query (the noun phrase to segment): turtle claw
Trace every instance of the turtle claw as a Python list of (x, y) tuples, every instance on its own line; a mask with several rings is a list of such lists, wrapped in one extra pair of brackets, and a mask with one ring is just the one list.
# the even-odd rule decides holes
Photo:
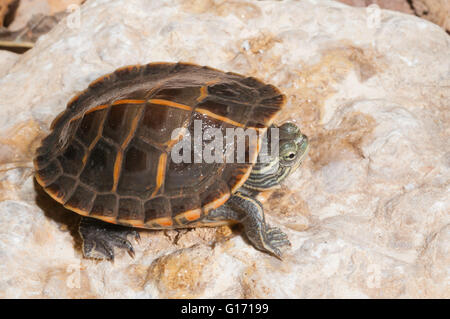
[(137, 243), (140, 244), (141, 242), (141, 238), (139, 232), (133, 229), (134, 230), (130, 230), (130, 235), (132, 235)]
[(101, 240), (97, 241), (97, 242), (87, 239), (83, 241), (83, 252), (84, 256), (88, 258), (99, 259), (105, 259), (110, 261), (114, 261), (114, 251), (112, 246), (105, 241)]
[(133, 235), (136, 240), (140, 239), (139, 233), (135, 230), (120, 226), (106, 223), (88, 218), (82, 218), (80, 223), (79, 230), (83, 243), (83, 253), (86, 258), (103, 259), (114, 261), (114, 247), (125, 249), (133, 259), (135, 255), (135, 251), (131, 243), (127, 238), (128, 235)]
[(127, 250), (127, 251), (130, 256), (130, 257), (134, 259), (135, 257), (135, 252), (132, 246), (131, 248)]
[(281, 260), (282, 258), (282, 253), (279, 248), (285, 246), (289, 246), (291, 245), (287, 235), (278, 228), (276, 227), (270, 227), (268, 226), (264, 237), (263, 249), (276, 257)]
[(288, 241), (288, 236), (278, 228), (276, 227), (269, 227), (266, 233), (267, 239), (269, 242), (271, 246), (277, 247), (290, 246), (291, 244), (289, 240)]
[(287, 235), (278, 228), (274, 227), (269, 227), (265, 226), (267, 227), (265, 233), (261, 228), (261, 234), (258, 236), (254, 236), (254, 234), (250, 233), (247, 234), (249, 238), (255, 246), (257, 248), (272, 255), (281, 260), (282, 260), (282, 253), (279, 248), (285, 246), (289, 246), (291, 245)]

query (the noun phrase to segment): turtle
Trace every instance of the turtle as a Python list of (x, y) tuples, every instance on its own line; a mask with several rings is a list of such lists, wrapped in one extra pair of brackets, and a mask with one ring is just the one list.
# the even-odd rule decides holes
[[(189, 63), (154, 62), (147, 64), (122, 67), (93, 81), (88, 87), (69, 101), (65, 110), (54, 119), (50, 126), (49, 134), (42, 140), (34, 158), (35, 178), (48, 195), (68, 209), (81, 215), (79, 231), (82, 241), (82, 251), (85, 258), (114, 260), (114, 248), (125, 249), (133, 256), (134, 249), (127, 236), (133, 234), (139, 239), (137, 229), (165, 230), (241, 223), (248, 241), (256, 248), (281, 259), (281, 246), (290, 245), (287, 235), (278, 228), (266, 224), (262, 205), (256, 198), (259, 192), (276, 187), (299, 166), (307, 154), (309, 140), (292, 121), (278, 126), (272, 123), (285, 104), (285, 96), (274, 86), (252, 77)], [(195, 128), (225, 133), (229, 130), (254, 131), (259, 133), (255, 143), (246, 138), (244, 144), (245, 160), (238, 161), (234, 155), (225, 158), (225, 152), (218, 151), (214, 154), (227, 161), (185, 160), (175, 160), (173, 154), (184, 155), (190, 153), (184, 149), (177, 149), (181, 144), (195, 147), (195, 143), (187, 137), (196, 135)], [(277, 130), (278, 140), (277, 153), (261, 160), (262, 136), (270, 137), (269, 130)], [(198, 141), (203, 150), (212, 140), (204, 139)]]

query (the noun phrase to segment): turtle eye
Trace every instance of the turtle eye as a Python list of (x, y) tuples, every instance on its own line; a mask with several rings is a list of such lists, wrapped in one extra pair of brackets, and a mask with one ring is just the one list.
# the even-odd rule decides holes
[(295, 153), (293, 152), (291, 152), (289, 153), (284, 156), (283, 157), (284, 160), (287, 161), (292, 161), (295, 157)]
[(295, 160), (296, 158), (297, 153), (298, 149), (297, 144), (294, 142), (285, 142), (280, 148), (280, 156), (283, 162), (291, 162)]

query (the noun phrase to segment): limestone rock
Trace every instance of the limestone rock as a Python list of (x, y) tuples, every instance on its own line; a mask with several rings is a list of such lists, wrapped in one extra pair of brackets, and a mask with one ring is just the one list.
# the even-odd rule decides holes
[(411, 7), (408, 2), (408, 0), (338, 0), (338, 1), (349, 5), (361, 7), (366, 7), (372, 5), (377, 5), (381, 8), (385, 9), (398, 11), (406, 13), (413, 14), (414, 13)]
[(446, 0), (412, 0), (412, 4), (415, 10), (416, 14), (439, 25), (449, 32), (450, 32), (450, 2)]
[(72, 11), (72, 9), (81, 4), (84, 0), (20, 0), (20, 2), (16, 12), (15, 17), (10, 27), (11, 30), (18, 30), (24, 28), (34, 16), (52, 16), (63, 11)]
[(7, 73), (7, 72), (19, 58), (19, 55), (8, 51), (0, 51), (0, 77), (1, 77)]
[[(390, 11), (368, 13), (365, 8), (356, 8), (329, 1), (272, 2), (193, 0), (189, 1), (91, 0), (81, 7), (79, 25), (73, 15), (65, 18), (50, 32), (39, 39), (34, 48), (10, 63), (2, 61), (0, 76), (0, 297), (117, 297), (130, 298), (264, 297), (309, 298), (318, 297), (399, 298), (448, 298), (449, 234), (450, 124), (450, 37), (438, 26), (416, 17)], [(184, 231), (141, 231), (141, 243), (134, 243), (137, 255), (133, 260), (125, 252), (118, 252), (115, 263), (83, 259), (76, 231), (78, 216), (66, 210), (42, 192), (33, 179), (32, 159), (34, 150), (48, 130), (52, 119), (63, 110), (70, 98), (96, 78), (121, 66), (154, 61), (186, 61), (255, 76), (279, 87), (287, 96), (287, 105), (279, 119), (296, 121), (311, 139), (311, 151), (302, 168), (287, 180), (281, 189), (261, 195), (268, 223), (283, 228), (293, 242), (281, 261), (254, 249), (240, 234), (239, 228), (199, 229)]]

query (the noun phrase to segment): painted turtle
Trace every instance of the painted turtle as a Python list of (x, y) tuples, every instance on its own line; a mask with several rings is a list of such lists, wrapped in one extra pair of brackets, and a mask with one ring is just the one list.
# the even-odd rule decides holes
[[(38, 148), (34, 162), (37, 181), (51, 197), (69, 209), (83, 216), (79, 227), (85, 257), (114, 259), (114, 247), (124, 248), (133, 255), (133, 248), (127, 237), (133, 227), (152, 229), (171, 229), (202, 226), (215, 226), (230, 223), (242, 223), (247, 237), (256, 248), (280, 257), (279, 247), (290, 244), (287, 237), (280, 229), (266, 226), (262, 205), (254, 198), (259, 191), (275, 187), (297, 168), (307, 153), (308, 140), (293, 123), (286, 123), (278, 127), (271, 123), (284, 104), (285, 99), (278, 89), (254, 78), (187, 63), (152, 63), (121, 68), (92, 82), (87, 89), (73, 98), (65, 110), (52, 123), (50, 133)], [(188, 146), (194, 145), (186, 138), (195, 135), (196, 125), (203, 130), (212, 129), (225, 135), (229, 129), (252, 129), (262, 134), (269, 128), (279, 129), (279, 153), (263, 162), (258, 156), (262, 142), (260, 134), (255, 148), (248, 137), (244, 143), (245, 161), (177, 161), (173, 160), (174, 149), (183, 143)], [(203, 150), (212, 141), (203, 139), (199, 141)], [(225, 151), (219, 151), (214, 156), (225, 159)], [(174, 153), (184, 156), (185, 148)]]

